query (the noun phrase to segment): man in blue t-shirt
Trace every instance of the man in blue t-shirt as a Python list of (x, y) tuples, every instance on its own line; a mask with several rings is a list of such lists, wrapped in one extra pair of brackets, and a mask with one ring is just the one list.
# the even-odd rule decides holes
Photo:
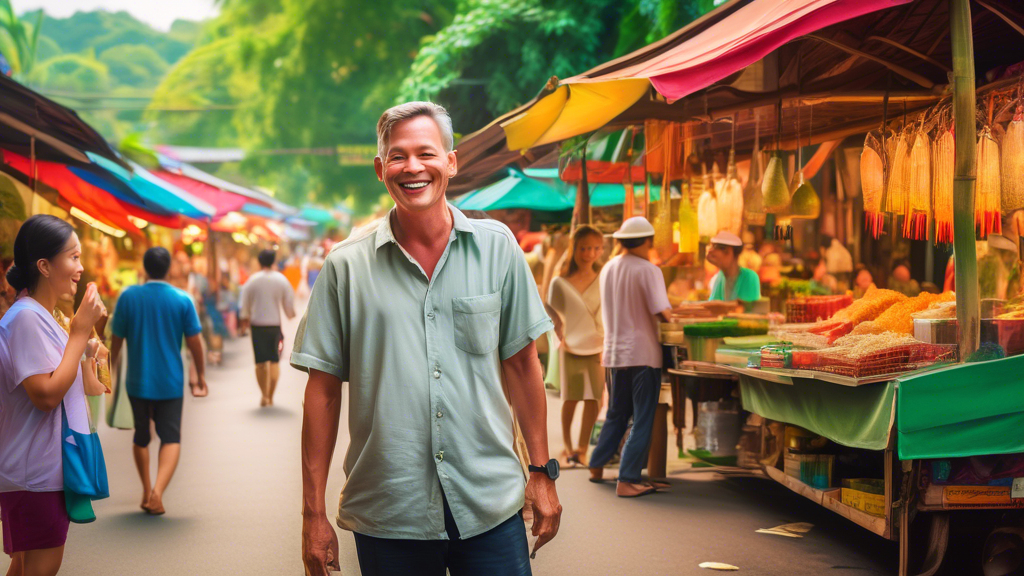
[[(195, 361), (199, 381), (190, 387), (194, 397), (207, 396), (201, 336), (201, 327), (191, 296), (163, 281), (171, 265), (171, 254), (163, 247), (154, 247), (145, 252), (143, 263), (148, 279), (145, 284), (129, 287), (119, 297), (112, 323), (113, 336), (111, 358), (116, 363), (122, 344), (127, 340), (128, 368), (124, 380), (133, 411), (135, 428), (133, 453), (143, 486), (142, 508), (149, 514), (158, 515), (165, 513), (162, 496), (176, 468), (180, 454), (180, 432), (185, 372), (181, 355), (181, 344), (183, 337)], [(151, 485), (149, 444), (151, 419), (161, 442), (156, 483)]]

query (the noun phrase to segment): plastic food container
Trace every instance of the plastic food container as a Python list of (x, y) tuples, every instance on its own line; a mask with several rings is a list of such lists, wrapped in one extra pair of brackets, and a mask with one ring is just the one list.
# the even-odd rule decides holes
[(981, 319), (981, 343), (994, 343), (1003, 348), (1007, 357), (1024, 353), (1024, 319)]
[(958, 344), (958, 321), (954, 318), (948, 319), (913, 319), (914, 331), (914, 337), (923, 342), (934, 344)]

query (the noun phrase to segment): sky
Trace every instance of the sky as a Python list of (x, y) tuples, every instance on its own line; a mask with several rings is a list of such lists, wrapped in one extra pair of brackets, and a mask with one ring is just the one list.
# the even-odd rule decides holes
[(14, 8), (18, 14), (41, 7), (50, 17), (61, 18), (69, 17), (78, 11), (89, 11), (101, 9), (113, 12), (127, 11), (137, 19), (147, 23), (157, 29), (167, 31), (174, 20), (178, 19), (201, 20), (211, 17), (216, 14), (213, 0), (10, 0)]

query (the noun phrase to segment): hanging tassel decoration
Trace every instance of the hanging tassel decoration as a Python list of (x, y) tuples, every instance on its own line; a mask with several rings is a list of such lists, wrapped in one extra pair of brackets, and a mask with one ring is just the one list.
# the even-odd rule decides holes
[(914, 135), (909, 157), (908, 208), (903, 231), (904, 237), (914, 240), (926, 240), (928, 236), (928, 218), (930, 210), (932, 188), (931, 187), (931, 149), (930, 140), (921, 127)]
[(865, 228), (875, 240), (884, 232), (884, 217), (882, 209), (882, 200), (884, 193), (884, 168), (882, 158), (882, 147), (877, 137), (872, 133), (868, 133), (866, 137), (860, 160), (860, 167), (862, 195), (865, 217)]
[(977, 174), (975, 200), (975, 220), (978, 239), (985, 239), (991, 234), (1001, 234), (1001, 218), (1000, 214), (1001, 184), (999, 147), (992, 135), (989, 127), (985, 127), (980, 135), (977, 151)]
[(953, 195), (955, 144), (954, 134), (951, 126), (947, 127), (940, 122), (939, 134), (935, 141), (933, 148), (933, 203), (935, 218), (935, 243), (951, 243), (953, 239)]

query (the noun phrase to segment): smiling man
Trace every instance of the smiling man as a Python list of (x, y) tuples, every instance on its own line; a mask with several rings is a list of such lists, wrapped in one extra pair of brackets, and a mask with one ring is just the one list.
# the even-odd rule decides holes
[[(339, 427), (342, 382), (349, 382), (349, 446), (343, 467), (347, 476), (337, 515), (338, 527), (353, 531), (362, 575), (519, 576), (532, 573), (523, 519), (524, 487), (534, 511), (535, 550), (557, 534), (561, 511), (556, 494), (557, 462), (549, 459), (546, 431), (546, 399), (534, 340), (552, 328), (523, 254), (508, 228), (492, 220), (471, 220), (444, 200), (448, 181), (458, 171), (450, 117), (442, 107), (426, 102), (414, 102), (388, 109), (379, 120), (376, 171), (396, 205), (377, 225), (365, 227), (330, 253), (314, 286), (307, 311), (296, 336), (291, 365), (310, 372), (305, 395), (302, 440), (303, 508), (303, 558), (307, 573), (316, 576), (339, 569), (337, 537), (325, 514), (326, 482)], [(513, 449), (512, 414), (502, 386), (503, 377), (527, 444), (531, 463), (528, 483)]]

